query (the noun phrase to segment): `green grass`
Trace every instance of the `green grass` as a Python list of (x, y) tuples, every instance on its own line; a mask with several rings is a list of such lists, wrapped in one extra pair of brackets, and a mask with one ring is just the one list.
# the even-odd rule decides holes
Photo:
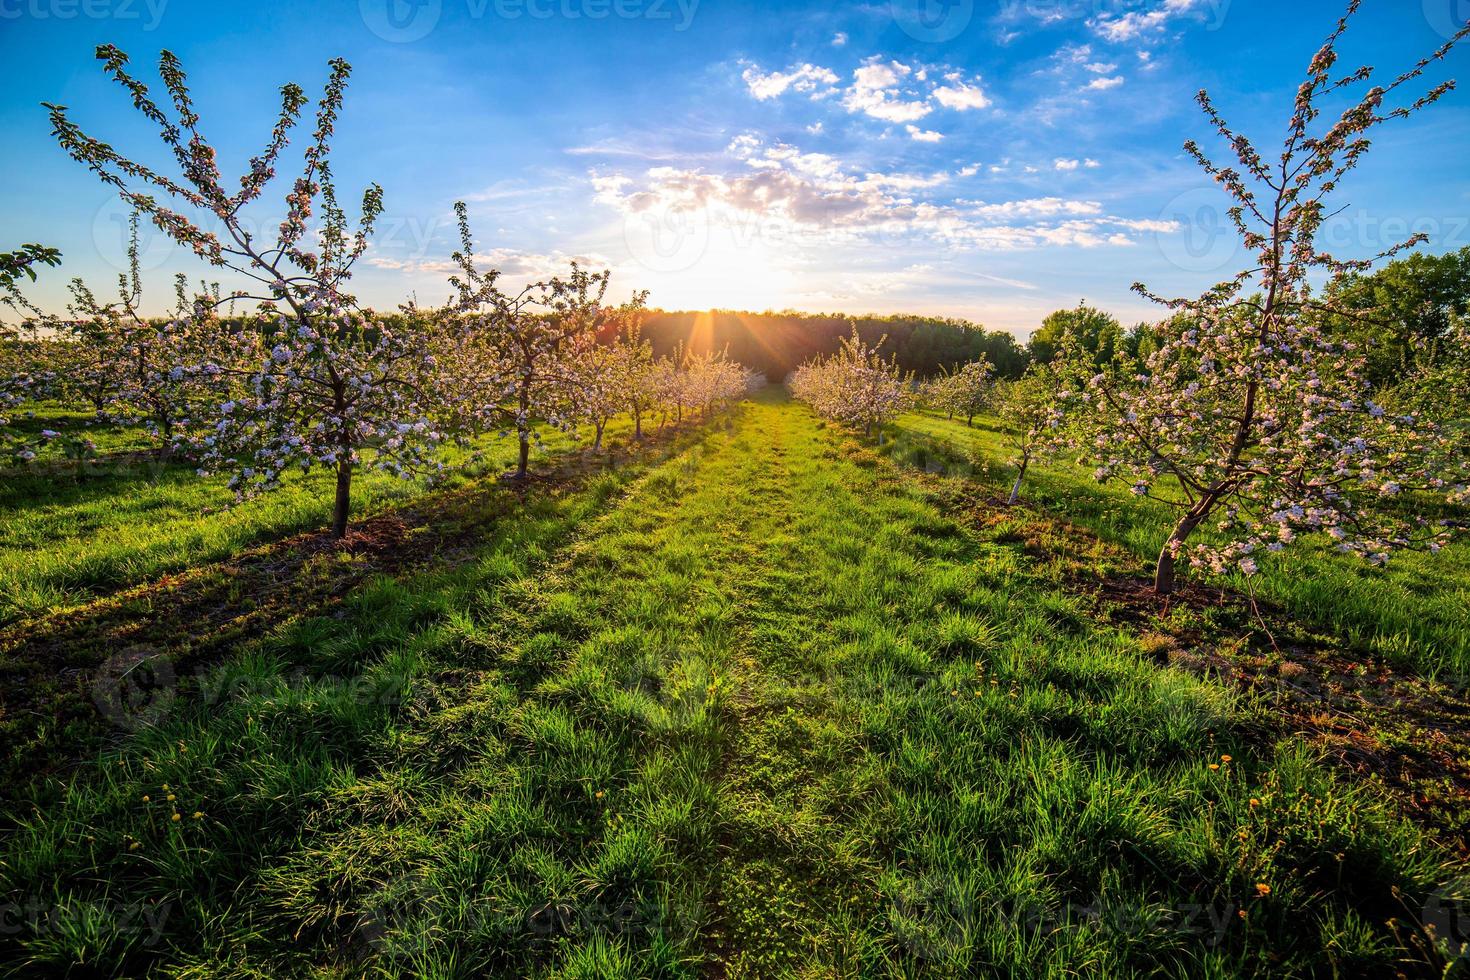
[[(250, 546), (301, 531), (319, 530), (330, 524), (333, 487), (332, 476), (324, 472), (289, 479), (283, 490), (237, 505), (223, 478), (200, 479), (188, 463), (165, 463), (129, 454), (147, 447), (146, 439), (135, 430), (100, 427), (93, 432), (100, 456), (93, 462), (42, 461), (29, 468), (0, 471), (0, 625), (25, 617), (55, 613), (84, 604), (103, 594), (232, 555)], [(365, 468), (354, 479), (352, 517), (356, 520), (417, 498), (429, 487), (424, 480), (405, 481)], [(498, 472), (514, 465), (515, 442), (490, 437), (478, 447), (484, 458), (469, 475)], [(551, 429), (532, 456), (536, 462), (579, 446), (578, 440)], [(30, 423), (37, 428), (64, 422), (65, 412), (45, 411)], [(466, 454), (457, 450), (447, 456), (451, 465), (462, 461)], [(609, 434), (622, 435), (629, 426), (618, 420)]]
[[(1277, 556), (1263, 556), (1261, 572), (1248, 581), (1238, 574), (1228, 583), (1243, 593), (1249, 591), (1281, 608), (1289, 617), (1327, 633), (1348, 647), (1422, 673), (1459, 680), (1470, 678), (1470, 541), (1459, 539), (1438, 553), (1407, 552), (1396, 555), (1386, 568), (1379, 568), (1312, 542)], [(1177, 515), (1164, 504), (1132, 497), (1123, 486), (1098, 484), (1084, 469), (1064, 460), (1032, 468), (1022, 495), (1045, 512), (1086, 528), (1152, 564)], [(974, 428), (923, 412), (902, 417), (886, 450), (908, 463), (972, 477), (1003, 494), (1015, 476), (998, 420), (979, 418)]]
[(1351, 786), (1303, 753), (1227, 689), (1151, 664), (1134, 635), (1098, 624), (998, 526), (982, 532), (943, 512), (922, 483), (773, 394), (656, 468), (598, 476), (578, 492), (532, 499), (461, 567), (375, 583), (350, 598), (341, 617), (297, 622), (245, 648), (158, 711), (159, 719), (65, 780), (41, 783), (0, 840), (0, 901), (37, 910), (28, 925), (0, 934), (0, 964), (47, 976), (80, 962), (93, 972), (195, 976), (589, 977), (1372, 976), (1431, 972), (1430, 958), (1409, 942), (1415, 915), (1456, 868), (1367, 788)]

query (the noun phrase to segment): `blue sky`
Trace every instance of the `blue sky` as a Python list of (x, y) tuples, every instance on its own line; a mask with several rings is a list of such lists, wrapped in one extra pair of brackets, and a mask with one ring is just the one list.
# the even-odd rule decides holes
[[(179, 54), (227, 173), (237, 173), (265, 141), (279, 84), (292, 79), (319, 92), (329, 57), (343, 56), (355, 66), (334, 158), (344, 198), (374, 179), (385, 187), (388, 210), (355, 286), (364, 301), (389, 309), (413, 294), (426, 303), (445, 299), (455, 199), (469, 201), (479, 247), (513, 278), (538, 276), (576, 256), (614, 270), (615, 292), (648, 287), (654, 306), (955, 314), (1025, 336), (1049, 311), (1085, 298), (1132, 322), (1154, 312), (1127, 289), (1137, 279), (1165, 293), (1198, 293), (1244, 260), (1217, 227), (1224, 201), (1179, 149), (1187, 137), (1219, 150), (1192, 99), (1205, 86), (1231, 120), (1265, 146), (1275, 145), (1302, 70), (1341, 11), (1337, 0), (877, 0), (861, 4), (751, 3), (734, 0), (329, 0), (227, 4), (197, 0), (0, 0), (3, 244), (38, 241), (62, 248), (67, 264), (34, 292), (44, 306), (60, 311), (71, 275), (105, 288), (122, 259), (120, 207), (104, 187), (55, 148), (40, 101), (65, 102), (85, 129), (142, 160), (164, 164), (154, 136), (100, 71), (91, 51), (101, 41), (119, 44), (149, 80), (160, 48)], [(1470, 245), (1470, 87), (1418, 119), (1382, 130), (1376, 151), (1347, 185), (1328, 239), (1341, 254), (1371, 253), (1413, 230), (1428, 231), (1434, 251)], [(1441, 44), (1464, 0), (1367, 0), (1343, 58), (1393, 72)], [(155, 235), (143, 256), (155, 308), (170, 299), (172, 272), (218, 278)], [(254, 218), (264, 227), (279, 221), (286, 181)], [(1470, 53), (1459, 51), (1433, 76), (1470, 75)]]

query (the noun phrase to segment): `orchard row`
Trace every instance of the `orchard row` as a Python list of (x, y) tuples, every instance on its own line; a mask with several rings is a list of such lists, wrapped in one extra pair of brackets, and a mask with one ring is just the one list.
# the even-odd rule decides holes
[[(1345, 260), (1319, 249), (1316, 241), (1334, 192), (1367, 152), (1377, 127), (1430, 107), (1454, 87), (1451, 81), (1413, 90), (1428, 68), (1470, 32), (1469, 28), (1395, 78), (1375, 85), (1373, 68), (1339, 69), (1337, 46), (1359, 4), (1355, 1), (1313, 60), (1296, 94), (1279, 152), (1269, 158), (1225, 121), (1205, 91), (1197, 101), (1236, 160), (1219, 166), (1191, 141), (1185, 148), (1235, 202), (1228, 213), (1254, 264), (1195, 299), (1161, 299), (1139, 284), (1133, 288), (1169, 309), (1168, 317), (1150, 329), (1151, 351), (1104, 358), (1072, 332), (1059, 338), (1054, 357), (1032, 366), (1021, 381), (992, 390), (983, 361), (934, 380), (921, 389), (931, 404), (950, 414), (972, 417), (992, 395), (1013, 436), (1018, 487), (1035, 457), (1068, 451), (1094, 467), (1099, 482), (1122, 481), (1135, 494), (1177, 509), (1177, 522), (1157, 557), (1155, 588), (1171, 593), (1181, 557), (1206, 574), (1257, 574), (1262, 554), (1281, 552), (1307, 537), (1332, 540), (1338, 548), (1381, 564), (1398, 548), (1438, 548), (1463, 524), (1470, 465), (1470, 324), (1452, 322), (1410, 374), (1389, 389), (1369, 382), (1364, 346), (1328, 328), (1336, 319), (1372, 320), (1372, 314), (1333, 306), (1347, 279), (1424, 240), (1418, 236), (1375, 257)], [(898, 367), (854, 336), (836, 353), (802, 366), (792, 381), (797, 394), (833, 420), (868, 430), (910, 407), (920, 392)], [(1345, 102), (1346, 108), (1327, 116), (1323, 104)]]
[[(286, 202), (286, 217), (269, 241), (252, 236), (241, 214), (268, 186), (307, 100), (297, 85), (283, 87), (280, 113), (267, 144), (233, 190), (226, 187), (211, 146), (203, 139), (181, 66), (166, 52), (159, 63), (172, 114), (128, 71), (126, 55), (105, 45), (97, 55), (142, 114), (156, 124), (182, 175), (170, 178), (133, 161), (75, 127), (62, 106), (50, 106), (56, 136), (66, 151), (119, 193), (135, 211), (131, 272), (121, 277), (117, 299), (104, 303), (81, 281), (72, 282), (71, 320), (48, 319), (26, 301), (20, 286), (59, 256), (33, 245), (0, 258), (0, 300), (29, 316), (28, 331), (0, 336), (0, 450), (19, 461), (92, 451), (86, 425), (71, 431), (35, 428), (24, 416), (40, 402), (86, 407), (93, 419), (145, 428), (162, 454), (194, 460), (201, 475), (224, 473), (241, 498), (278, 488), (287, 475), (325, 468), (336, 475), (333, 532), (346, 534), (354, 472), (366, 465), (405, 478), (442, 473), (447, 446), (471, 447), (486, 433), (514, 434), (519, 444), (518, 477), (524, 478), (538, 426), (592, 429), (597, 449), (610, 418), (628, 412), (641, 439), (644, 417), (657, 412), (682, 421), (740, 399), (759, 379), (719, 354), (679, 352), (659, 359), (639, 330), (646, 293), (618, 306), (605, 302), (610, 276), (572, 265), (567, 273), (511, 289), (477, 262), (466, 208), (456, 204), (460, 234), (449, 301), (436, 309), (408, 305), (389, 317), (360, 306), (347, 287), (382, 209), (382, 191), (374, 185), (363, 196), (360, 219), (352, 226), (337, 201), (329, 150), (350, 69), (338, 60), (316, 110), (315, 127)], [(144, 316), (135, 224), (141, 216), (242, 285), (228, 291), (209, 285), (192, 294), (180, 275), (171, 317)]]

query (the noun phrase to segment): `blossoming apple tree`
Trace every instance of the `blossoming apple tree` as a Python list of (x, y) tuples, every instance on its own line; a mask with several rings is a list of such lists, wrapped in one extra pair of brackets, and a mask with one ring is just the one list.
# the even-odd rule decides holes
[[(1173, 314), (1158, 327), (1159, 346), (1140, 370), (1109, 366), (1093, 377), (1086, 392), (1096, 409), (1088, 447), (1100, 480), (1127, 479), (1134, 493), (1178, 509), (1177, 523), (1158, 554), (1154, 588), (1164, 594), (1176, 587), (1176, 562), (1189, 547), (1189, 564), (1212, 573), (1255, 573), (1260, 552), (1282, 550), (1307, 533), (1327, 534), (1340, 548), (1382, 563), (1393, 549), (1439, 538), (1440, 530), (1398, 508), (1378, 506), (1387, 498), (1446, 487), (1433, 462), (1441, 456), (1443, 436), (1414, 416), (1389, 411), (1364, 379), (1362, 352), (1325, 334), (1317, 325), (1324, 310), (1309, 284), (1312, 276), (1336, 277), (1370, 267), (1374, 260), (1342, 259), (1318, 248), (1317, 235), (1328, 215), (1328, 200), (1369, 149), (1371, 134), (1382, 124), (1412, 115), (1436, 102), (1454, 86), (1449, 81), (1404, 95), (1467, 31), (1382, 86), (1369, 66), (1339, 73), (1337, 47), (1360, 3), (1354, 0), (1314, 59), (1301, 83), (1279, 152), (1267, 157), (1249, 138), (1230, 127), (1205, 91), (1197, 98), (1209, 121), (1231, 148), (1239, 166), (1218, 166), (1191, 140), (1185, 149), (1231, 198), (1230, 221), (1255, 259), (1253, 266), (1194, 299), (1161, 300), (1139, 284), (1134, 289), (1166, 306)], [(1324, 125), (1327, 102), (1345, 99), (1348, 107)], [(1208, 543), (1192, 543), (1199, 527), (1208, 525), (1219, 536)], [(1413, 239), (1376, 257), (1382, 258), (1420, 241)]]
[(530, 283), (516, 291), (502, 291), (497, 270), (481, 271), (476, 264), (467, 210), (462, 202), (455, 204), (462, 246), (453, 256), (458, 272), (449, 279), (457, 294), (456, 309), (469, 318), (468, 325), (480, 342), (480, 356), (491, 368), (483, 373), (486, 384), (478, 391), (484, 417), (514, 429), (518, 443), (517, 480), (527, 479), (531, 444), (538, 436), (535, 425), (539, 421), (570, 432), (576, 426), (576, 410), (570, 388), (578, 379), (573, 367), (595, 339), (595, 329), (604, 310), (603, 302), (610, 280), (610, 272), (590, 273), (574, 261), (568, 274)]
[[(96, 49), (106, 73), (126, 91), (136, 109), (155, 126), (179, 173), (174, 177), (127, 157), (85, 132), (61, 105), (49, 105), (53, 130), (62, 148), (176, 242), (245, 283), (227, 298), (260, 304), (242, 328), (222, 334), (228, 348), (220, 359), (196, 358), (173, 367), (218, 381), (201, 444), (204, 469), (226, 469), (238, 494), (246, 495), (277, 487), (286, 472), (324, 467), (336, 473), (332, 531), (339, 538), (347, 532), (353, 471), (364, 463), (405, 476), (431, 465), (440, 434), (433, 423), (436, 359), (420, 333), (393, 331), (360, 308), (346, 286), (382, 209), (382, 190), (374, 184), (365, 191), (355, 232), (337, 201), (329, 154), (351, 66), (336, 58), (316, 109), (314, 130), (301, 155), (301, 170), (285, 200), (285, 217), (273, 232), (258, 234), (244, 216), (247, 207), (258, 202), (273, 178), (308, 100), (298, 84), (283, 85), (279, 112), (265, 145), (231, 191), (227, 186), (212, 145), (204, 138), (182, 66), (170, 51), (160, 55), (159, 72), (172, 112), (156, 101), (145, 84), (129, 72), (127, 56), (112, 45)], [(200, 308), (226, 301), (200, 296)], [(318, 208), (322, 217), (316, 229), (308, 226)]]
[(1033, 463), (1053, 455), (1070, 444), (1066, 406), (1069, 400), (1059, 388), (1060, 379), (1051, 365), (1033, 364), (1021, 379), (995, 383), (990, 401), (1006, 428), (1005, 442), (1016, 474), (1007, 502), (1009, 506), (1018, 502), (1027, 472)]
[(705, 416), (729, 406), (749, 392), (750, 379), (742, 366), (730, 360), (724, 351), (700, 353), (687, 358), (679, 372), (683, 379), (681, 386), (683, 404), (698, 416)]
[(839, 350), (829, 356), (817, 358), (799, 367), (791, 376), (789, 384), (794, 395), (812, 406), (819, 414), (845, 425), (861, 428), (865, 435), (913, 406), (914, 397), (909, 378), (898, 366), (896, 358), (884, 359), (879, 353), (882, 342), (870, 349), (854, 330), (852, 335), (842, 341)]
[(1417, 368), (1393, 389), (1391, 405), (1397, 411), (1417, 414), (1434, 420), (1446, 438), (1445, 468), (1448, 479), (1452, 481), (1451, 493), (1452, 503), (1470, 504), (1470, 320), (1457, 316), (1451, 322), (1446, 332), (1416, 358)]
[(965, 418), (968, 426), (973, 426), (975, 416), (987, 408), (993, 387), (993, 368), (983, 354), (979, 359), (964, 364), (955, 370), (946, 372), (931, 380), (925, 388), (925, 399), (936, 409), (944, 412), (951, 418), (958, 416)]
[(164, 456), (188, 446), (200, 415), (208, 414), (222, 369), (211, 359), (221, 357), (222, 332), (209, 304), (191, 302), (182, 273), (175, 280), (176, 305), (170, 317), (149, 319), (141, 311), (143, 291), (139, 269), (137, 215), (133, 214), (128, 272), (120, 276), (117, 300), (103, 304), (80, 278), (73, 281), (71, 311), (76, 318), (67, 328), (67, 353), (56, 389), (64, 397), (89, 404), (101, 419), (118, 424), (142, 426), (155, 440)]
[(607, 343), (591, 343), (580, 345), (567, 360), (571, 379), (568, 394), (575, 420), (592, 426), (594, 433), (593, 451), (600, 451), (607, 425), (615, 417), (628, 410), (631, 395), (628, 385), (634, 374), (627, 370), (627, 362), (637, 355), (624, 338), (637, 337), (647, 294), (638, 293), (626, 304), (606, 311), (597, 330), (599, 335), (611, 333), (611, 341)]
[(641, 317), (624, 324), (615, 337), (612, 360), (613, 384), (622, 393), (623, 401), (622, 409), (631, 415), (634, 425), (633, 439), (642, 441), (644, 419), (657, 408), (659, 395), (652, 344), (642, 334)]
[[(46, 396), (52, 389), (56, 377), (48, 360), (39, 350), (48, 343), (33, 335), (23, 337), (19, 331), (0, 320), (0, 455), (25, 461), (35, 457), (37, 451), (54, 437), (55, 433), (34, 435), (17, 428), (14, 416), (26, 403)], [(34, 324), (41, 314), (22, 292), (22, 281), (34, 282), (37, 277), (36, 266), (57, 266), (60, 261), (60, 253), (55, 249), (31, 243), (23, 245), (14, 252), (0, 253), (0, 304)]]

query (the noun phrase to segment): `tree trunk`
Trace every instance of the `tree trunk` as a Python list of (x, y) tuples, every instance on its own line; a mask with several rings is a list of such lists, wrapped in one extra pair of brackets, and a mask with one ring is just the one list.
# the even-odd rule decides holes
[(973, 418), (974, 418), (973, 414), (967, 417), (967, 427), (973, 428)]
[(529, 380), (523, 380), (519, 393), (519, 406), (520, 412), (517, 420), (518, 428), (519, 449), (517, 473), (517, 478), (523, 480), (527, 477), (530, 446), (530, 427), (529, 414), (531, 395)]
[(1017, 475), (1007, 502), (1007, 506), (1013, 506), (1018, 502), (1022, 485), (1026, 471), (1029, 465), (1029, 459), (1023, 459), (1020, 464)]
[(595, 426), (595, 440), (592, 448), (595, 453), (601, 450), (605, 423), (600, 423)]
[(635, 428), (634, 439), (641, 442), (643, 440), (642, 423), (642, 414), (639, 410), (634, 412)]
[(1181, 549), (1189, 537), (1208, 514), (1214, 502), (1207, 496), (1183, 517), (1161, 549), (1156, 565), (1155, 590), (1158, 594), (1167, 595), (1172, 593), (1176, 586), (1176, 551)]
[(350, 508), (350, 495), (353, 470), (353, 465), (350, 459), (342, 458), (337, 465), (336, 492), (332, 528), (332, 536), (338, 540), (346, 536)]

